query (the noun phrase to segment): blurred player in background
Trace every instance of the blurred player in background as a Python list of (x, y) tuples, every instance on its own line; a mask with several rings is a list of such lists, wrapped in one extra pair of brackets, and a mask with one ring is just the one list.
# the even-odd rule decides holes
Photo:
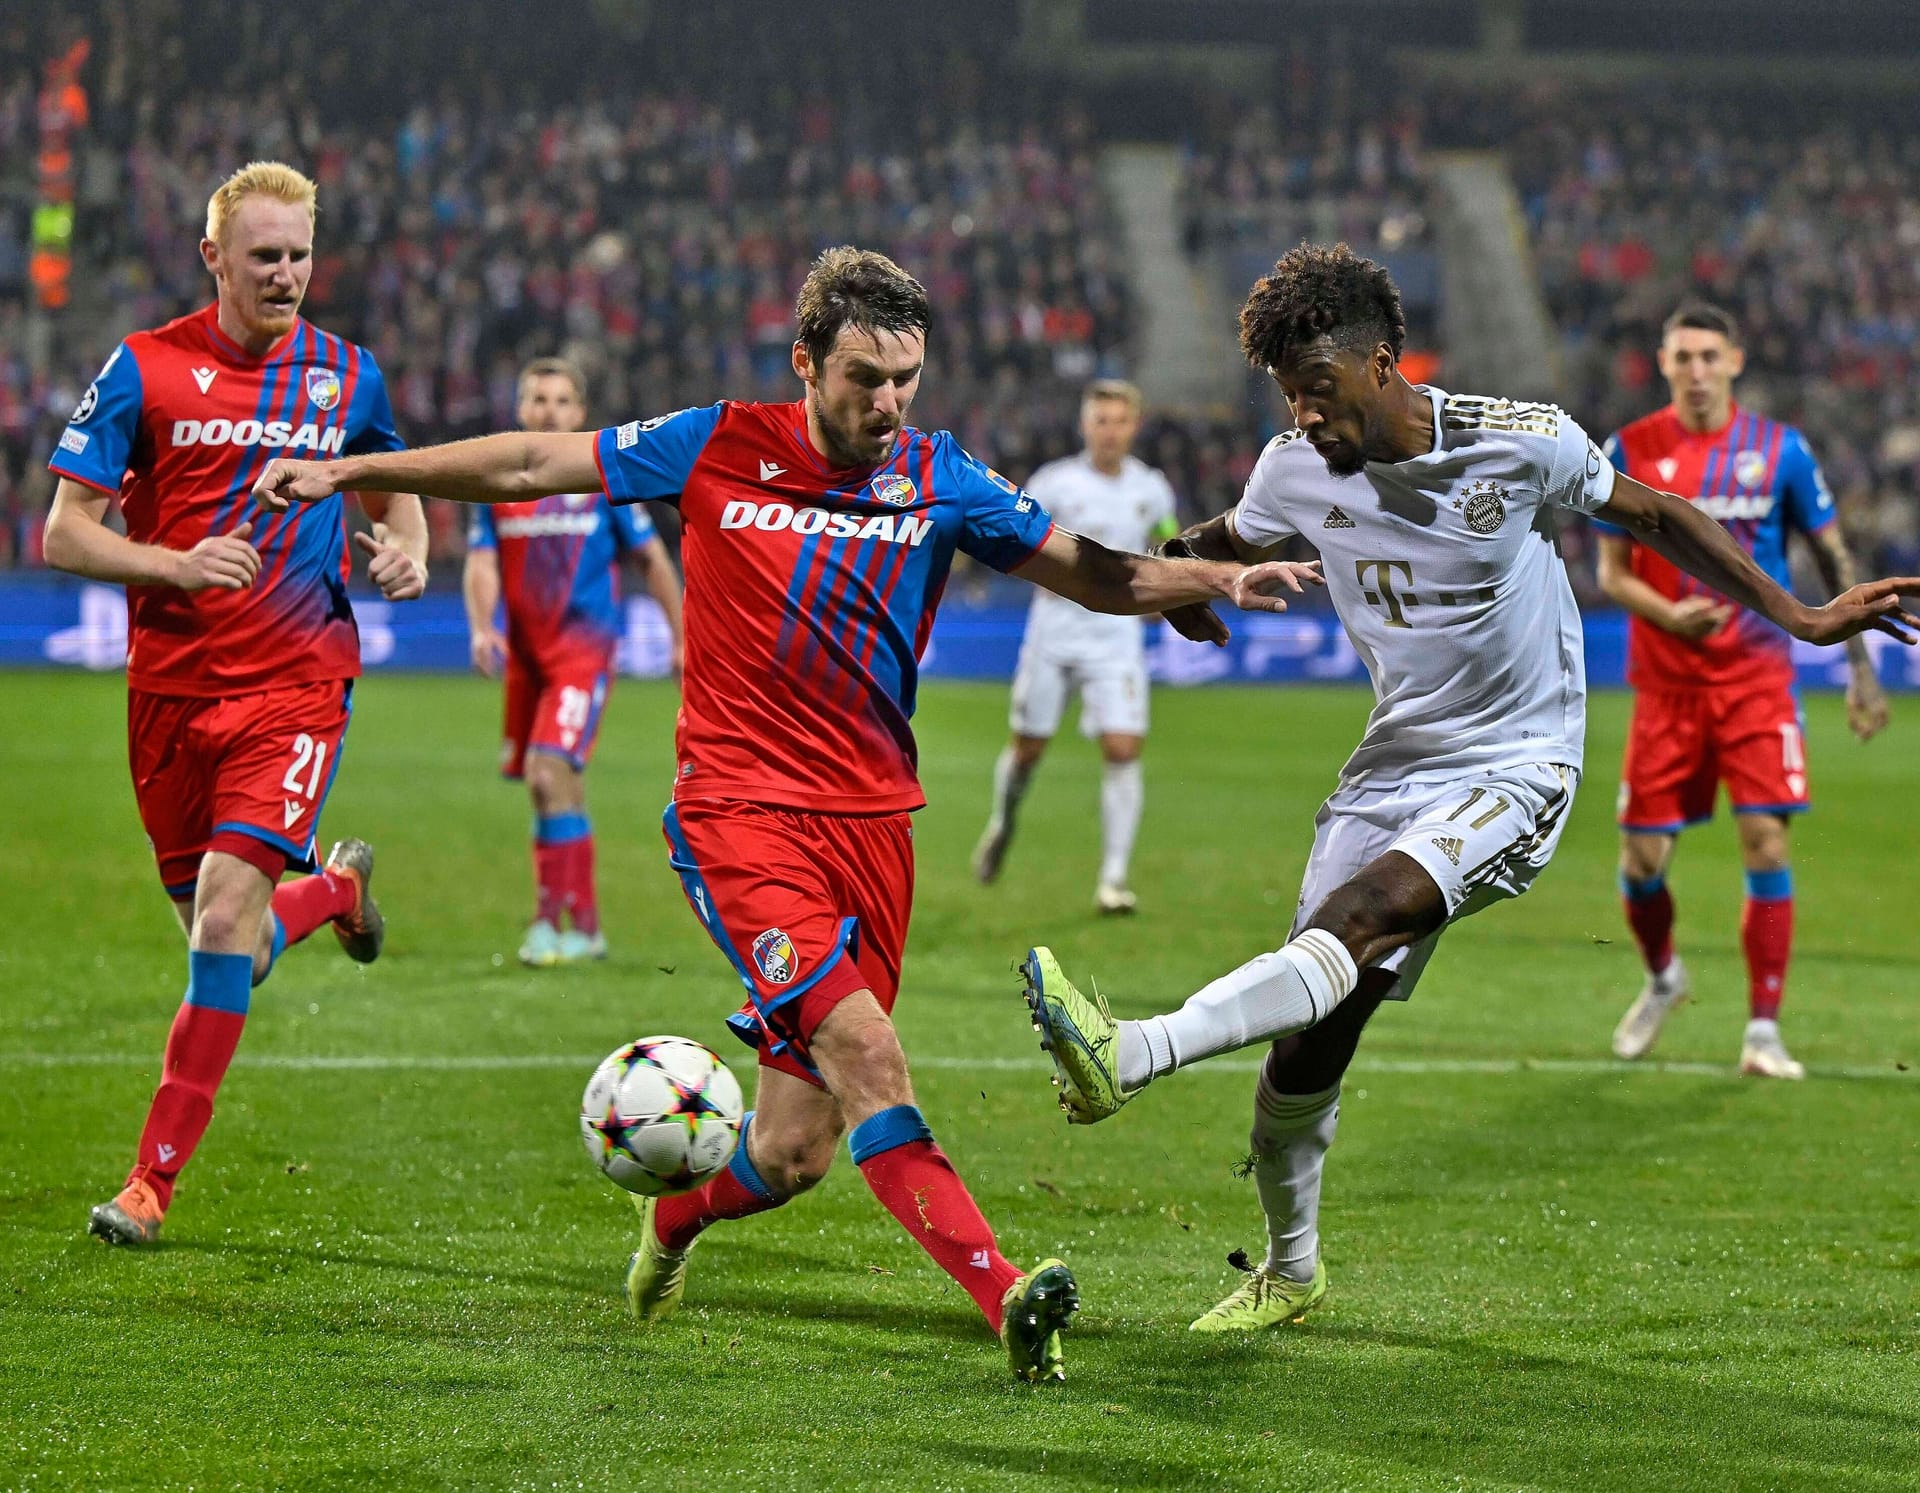
[[(990, 819), (973, 855), (973, 872), (983, 884), (996, 880), (1013, 835), (1020, 802), (1075, 690), (1081, 695), (1081, 733), (1098, 742), (1104, 763), (1101, 796), (1102, 855), (1094, 903), (1101, 913), (1131, 913), (1136, 906), (1127, 871), (1143, 805), (1142, 753), (1148, 725), (1149, 688), (1140, 619), (1095, 613), (1041, 588), (1033, 596), (1013, 687), (1010, 717), (1012, 737), (996, 761)], [(1143, 415), (1140, 391), (1130, 383), (1106, 379), (1088, 386), (1081, 405), (1082, 453), (1041, 466), (1026, 488), (1064, 526), (1116, 550), (1139, 552), (1177, 532), (1174, 494), (1163, 474), (1130, 454)]]
[(1462, 395), (1410, 384), (1397, 367), (1406, 328), (1398, 293), (1385, 269), (1348, 251), (1301, 245), (1256, 284), (1240, 315), (1246, 357), (1280, 383), (1298, 427), (1266, 447), (1236, 507), (1174, 539), (1167, 550), (1251, 561), (1300, 536), (1319, 547), (1335, 612), (1369, 668), (1377, 698), (1364, 735), (1319, 814), (1290, 941), (1207, 984), (1177, 1008), (1138, 1021), (1115, 1021), (1101, 996), (1080, 994), (1044, 947), (1028, 952), (1025, 989), (1071, 1120), (1088, 1124), (1111, 1115), (1157, 1078), (1222, 1052), (1271, 1041), (1255, 1096), (1251, 1165), (1267, 1220), (1268, 1257), (1233, 1293), (1190, 1325), (1200, 1332), (1254, 1331), (1296, 1320), (1327, 1294), (1317, 1223), (1325, 1158), (1335, 1136), (1342, 1080), (1367, 1021), (1384, 1000), (1408, 998), (1448, 925), (1527, 890), (1554, 855), (1583, 765), (1586, 694), (1581, 623), (1553, 530), (1564, 512), (1598, 513), (1682, 569), (1814, 643), (1836, 643), (1874, 625), (1911, 644), (1918, 620), (1900, 608), (1900, 593), (1920, 594), (1920, 577), (1856, 587), (1822, 609), (1800, 604), (1698, 507), (1616, 471), (1575, 422), (1554, 406)]
[[(1120, 554), (1054, 526), (1038, 502), (964, 452), (951, 437), (904, 424), (923, 371), (930, 311), (924, 288), (883, 255), (840, 247), (820, 256), (799, 292), (792, 365), (806, 393), (796, 404), (721, 403), (589, 433), (500, 435), (345, 465), (276, 462), (255, 487), (268, 506), (325, 499), (341, 488), (403, 489), (487, 505), (600, 487), (616, 504), (675, 499), (682, 514), (688, 639), (673, 800), (664, 820), (669, 857), (693, 909), (746, 987), (748, 1002), (729, 1024), (761, 1054), (756, 1103), (728, 1169), (688, 1195), (640, 1201), (643, 1239), (629, 1267), (628, 1300), (642, 1322), (665, 1317), (680, 1304), (690, 1249), (706, 1227), (783, 1205), (825, 1176), (842, 1133), (866, 1183), (911, 1237), (970, 1294), (1024, 1381), (1064, 1378), (1059, 1335), (1078, 1303), (1074, 1278), (1058, 1259), (1022, 1273), (999, 1252), (993, 1232), (919, 1111), (892, 1018), (913, 895), (912, 811), (924, 805), (911, 726), (920, 656), (956, 549), (1095, 608), (1139, 615), (1221, 596), (1263, 611), (1285, 608), (1268, 590), (1299, 589), (1310, 568), (1167, 560)], [(1224, 635), (1210, 611), (1198, 631)]]
[[(1711, 819), (1720, 782), (1725, 782), (1738, 826), (1747, 887), (1740, 932), (1748, 971), (1749, 1014), (1739, 1064), (1743, 1074), (1797, 1079), (1805, 1072), (1783, 1045), (1778, 1025), (1793, 931), (1792, 875), (1788, 855), (1788, 818), (1808, 808), (1809, 784), (1789, 636), (1765, 616), (1741, 610), (1626, 532), (1601, 525), (1598, 571), (1600, 585), (1629, 614), (1629, 682), (1636, 694), (1618, 811), (1622, 836), (1620, 875), (1626, 915), (1647, 969), (1646, 983), (1613, 1034), (1613, 1053), (1632, 1060), (1650, 1051), (1668, 1014), (1689, 996), (1689, 974), (1674, 948), (1675, 907), (1665, 879), (1679, 830)], [(1855, 584), (1855, 568), (1815, 458), (1800, 431), (1737, 407), (1731, 391), (1745, 360), (1735, 320), (1717, 307), (1692, 301), (1666, 321), (1658, 361), (1673, 402), (1615, 433), (1604, 448), (1617, 469), (1643, 482), (1679, 493), (1719, 523), (1780, 587), (1789, 587), (1788, 533), (1805, 535), (1827, 588), (1836, 595)], [(1888, 708), (1863, 637), (1849, 639), (1848, 721), (1863, 742), (1887, 725)]]
[[(671, 630), (675, 677), (681, 664), (681, 590), (671, 559), (642, 506), (615, 506), (596, 490), (473, 509), (463, 581), (473, 663), (488, 678), (506, 674), (501, 762), (503, 776), (526, 780), (534, 810), (535, 916), (518, 951), (521, 963), (548, 966), (606, 957), (607, 945), (598, 914), (593, 837), (585, 808), (584, 773), (592, 754), (614, 673), (622, 622), (616, 577), (622, 558), (636, 557)], [(526, 432), (574, 432), (586, 423), (584, 377), (572, 363), (547, 357), (530, 363), (520, 374), (517, 418)], [(495, 623), (504, 599), (506, 633)]]
[[(318, 864), (317, 825), (338, 765), (361, 655), (346, 585), (351, 563), (342, 502), (275, 516), (254, 507), (248, 490), (276, 451), (321, 459), (400, 448), (381, 372), (367, 351), (321, 331), (298, 315), (310, 276), (316, 195), (312, 181), (281, 163), (252, 162), (212, 194), (200, 254), (218, 289), (213, 306), (122, 342), (80, 401), (49, 465), (60, 478), (44, 536), (49, 565), (129, 590), (129, 752), (140, 815), (190, 947), (187, 992), (167, 1042), (161, 1078), (125, 1189), (91, 1211), (90, 1232), (118, 1244), (155, 1239), (178, 1178), (210, 1122), (214, 1096), (236, 1048), (255, 987), (286, 948), (330, 921), (348, 955), (363, 964), (379, 956), (385, 926), (369, 892), (374, 853), (362, 840), (343, 840)], [(402, 493), (362, 500), (375, 527), (354, 541), (369, 558), (368, 575), (389, 601), (413, 598), (424, 590), (427, 532), (419, 499)], [(124, 537), (104, 522), (117, 493), (127, 527)], [(279, 885), (286, 869), (315, 873)]]

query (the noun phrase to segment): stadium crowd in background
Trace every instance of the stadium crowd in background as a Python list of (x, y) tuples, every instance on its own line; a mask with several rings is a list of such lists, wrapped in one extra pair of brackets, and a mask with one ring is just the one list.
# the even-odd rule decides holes
[[(990, 63), (1000, 37), (928, 52), (862, 91), (828, 92), (769, 62), (849, 38), (800, 30), (735, 63), (684, 18), (660, 18), (633, 67), (581, 59), (535, 31), (494, 39), (526, 57), (510, 94), (488, 76), (488, 39), (447, 32), (431, 15), (398, 21), (445, 59), (443, 86), (428, 97), (389, 64), (290, 66), (298, 35), (261, 27), (238, 0), (184, 8), (175, 0), (91, 0), (71, 23), (94, 22), (93, 116), (78, 180), (75, 298), (48, 357), (30, 358), (25, 323), (29, 192), (0, 177), (0, 566), (33, 562), (46, 494), (36, 473), (91, 371), (119, 334), (205, 302), (191, 252), (197, 201), (236, 162), (265, 155), (307, 161), (319, 181), (326, 224), (310, 306), (382, 359), (408, 439), (427, 442), (512, 425), (513, 373), (528, 356), (568, 354), (589, 373), (594, 413), (662, 412), (734, 393), (786, 398), (792, 291), (818, 248), (847, 239), (885, 250), (922, 276), (938, 309), (939, 380), (922, 413), (1016, 478), (1074, 448), (1078, 390), (1092, 376), (1139, 376), (1139, 318), (1115, 212), (1098, 175), (1096, 109), (1063, 84), (1028, 85)], [(1344, 236), (1369, 253), (1435, 249), (1425, 152), (1458, 145), (1504, 149), (1528, 216), (1546, 300), (1565, 337), (1562, 402), (1595, 430), (1612, 428), (1662, 402), (1652, 360), (1660, 320), (1688, 288), (1730, 307), (1750, 339), (1744, 399), (1809, 431), (1857, 549), (1884, 570), (1920, 564), (1920, 411), (1911, 352), (1920, 329), (1920, 137), (1839, 118), (1547, 86), (1499, 96), (1402, 80), (1386, 110), (1356, 70), (1292, 63), (1273, 102), (1201, 101), (1184, 141), (1180, 230), (1190, 253), (1219, 257)], [(1168, 472), (1190, 517), (1218, 512), (1237, 498), (1276, 414), (1253, 384), (1242, 408), (1148, 414), (1139, 453)], [(32, 157), (40, 46), (25, 27), (0, 35), (0, 160)], [(208, 65), (209, 47), (233, 35), (234, 76), (288, 75), (269, 108)], [(458, 525), (436, 513), (437, 557), (458, 554)], [(344, 0), (345, 21), (372, 0)]]

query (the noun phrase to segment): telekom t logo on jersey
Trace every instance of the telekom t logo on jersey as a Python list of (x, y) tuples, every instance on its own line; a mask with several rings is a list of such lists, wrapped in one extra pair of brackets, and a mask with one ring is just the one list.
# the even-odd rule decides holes
[(919, 547), (933, 530), (933, 519), (906, 514), (884, 513), (865, 516), (858, 513), (834, 512), (815, 506), (797, 508), (780, 502), (762, 504), (738, 498), (727, 503), (720, 522), (721, 530), (755, 529), (766, 532), (790, 531), (803, 535), (825, 534), (835, 538), (853, 538)]

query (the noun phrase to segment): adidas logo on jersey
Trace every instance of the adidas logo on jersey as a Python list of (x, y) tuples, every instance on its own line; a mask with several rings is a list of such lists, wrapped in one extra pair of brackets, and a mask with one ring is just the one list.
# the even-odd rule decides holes
[(787, 503), (757, 503), (747, 500), (732, 500), (724, 508), (720, 526), (724, 530), (752, 528), (767, 532), (791, 531), (802, 535), (824, 534), (834, 538), (852, 538), (918, 546), (932, 533), (933, 519), (908, 514), (882, 513), (869, 516), (857, 513), (836, 513), (820, 507), (795, 508)]
[(1323, 525), (1326, 529), (1357, 528), (1355, 522), (1338, 506), (1334, 506), (1329, 511)]
[(1432, 840), (1433, 845), (1442, 851), (1453, 865), (1458, 866), (1463, 848), (1463, 842), (1460, 838), (1435, 836)]
[(307, 449), (322, 455), (339, 455), (343, 450), (347, 433), (344, 427), (334, 426), (324, 428), (311, 421), (296, 426), (285, 420), (262, 421), (255, 419), (232, 420), (217, 418), (205, 421), (189, 419), (176, 420), (172, 425), (171, 445), (176, 448), (192, 446), (258, 446), (294, 450)]

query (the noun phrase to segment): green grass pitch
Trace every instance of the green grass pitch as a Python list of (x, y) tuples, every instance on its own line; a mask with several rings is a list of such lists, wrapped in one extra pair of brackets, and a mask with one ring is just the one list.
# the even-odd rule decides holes
[(784, 1212), (716, 1229), (701, 1246), (681, 1316), (644, 1335), (627, 1321), (619, 1288), (635, 1215), (582, 1156), (574, 1113), (591, 1063), (626, 1038), (670, 1030), (739, 1054), (720, 1024), (741, 993), (681, 900), (658, 838), (673, 704), (665, 687), (622, 684), (589, 782), (613, 958), (592, 971), (528, 974), (512, 958), (529, 899), (524, 798), (493, 777), (497, 695), (480, 680), (367, 680), (324, 830), (372, 838), (392, 933), (377, 966), (351, 966), (325, 934), (291, 953), (257, 996), (245, 1043), (157, 1251), (113, 1252), (82, 1236), (86, 1210), (120, 1183), (183, 982), (183, 946), (154, 879), (127, 782), (119, 679), (13, 673), (0, 686), (0, 1487), (1009, 1487), (1911, 1489), (1920, 1473), (1920, 1026), (1913, 704), (1869, 747), (1851, 741), (1832, 697), (1807, 702), (1817, 808), (1795, 831), (1800, 927), (1785, 1030), (1815, 1076), (1799, 1086), (1732, 1077), (1744, 1012), (1735, 849), (1725, 821), (1688, 838), (1672, 879), (1697, 990), (1649, 1068), (1610, 1067), (1606, 1039), (1639, 978), (1615, 902), (1610, 814), (1626, 701), (1596, 699), (1588, 783), (1555, 864), (1532, 893), (1450, 933), (1414, 1002), (1379, 1015), (1350, 1077), (1323, 1213), (1333, 1296), (1302, 1328), (1245, 1342), (1198, 1339), (1185, 1324), (1231, 1286), (1228, 1251), (1262, 1241), (1253, 1186), (1230, 1175), (1245, 1146), (1253, 1063), (1245, 1056), (1171, 1079), (1109, 1125), (1070, 1133), (1056, 1112), (1009, 965), (1041, 939), (1133, 1013), (1164, 1004), (1284, 936), (1316, 807), (1366, 714), (1360, 693), (1296, 689), (1159, 694), (1132, 922), (1093, 919), (1097, 786), (1091, 749), (1064, 737), (1041, 773), (1002, 884), (982, 891), (964, 873), (1005, 719), (1001, 689), (935, 685), (919, 717), (930, 808), (918, 819), (920, 891), (899, 1019), (925, 1111), (1017, 1260), (1060, 1251), (1078, 1270), (1085, 1306), (1059, 1390), (1014, 1386), (970, 1302), (897, 1230), (848, 1164)]

